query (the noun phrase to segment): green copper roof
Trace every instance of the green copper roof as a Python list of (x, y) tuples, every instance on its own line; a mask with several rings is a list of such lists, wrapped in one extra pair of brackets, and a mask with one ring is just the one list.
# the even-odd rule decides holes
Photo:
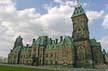
[(101, 46), (100, 42), (98, 42), (94, 39), (91, 39), (90, 42), (91, 46), (97, 46), (97, 47)]
[(21, 46), (18, 46), (14, 49), (17, 49), (15, 50), (19, 52), (23, 47)]
[(56, 40), (52, 40), (51, 38), (52, 44), (48, 43), (46, 50), (55, 50), (61, 48), (64, 43), (66, 43), (68, 45), (72, 45), (73, 43), (72, 38), (69, 36), (65, 36), (64, 40), (57, 43), (56, 44)]
[(52, 50), (57, 49), (56, 45), (55, 40), (50, 39), (51, 40), (49, 41), (53, 43), (48, 43), (46, 50)]
[(46, 45), (47, 39), (46, 41), (46, 36), (41, 36), (40, 39), (40, 45)]
[(40, 36), (35, 42), (34, 44), (38, 44), (39, 46), (40, 42)]
[(76, 6), (73, 14), (72, 17), (78, 16), (84, 14), (85, 14), (84, 10), (81, 5), (80, 6)]
[(47, 36), (42, 36), (38, 37), (38, 38), (35, 42), (35, 44), (41, 45), (45, 45), (47, 41), (46, 40)]
[(23, 46), (22, 51), (21, 49), (22, 52), (27, 51), (27, 48), (29, 47)]
[(21, 36), (19, 36), (16, 40), (16, 42), (21, 42), (22, 40)]
[(64, 43), (68, 44), (72, 44), (73, 42), (72, 43), (72, 38), (70, 36), (66, 36), (64, 39)]

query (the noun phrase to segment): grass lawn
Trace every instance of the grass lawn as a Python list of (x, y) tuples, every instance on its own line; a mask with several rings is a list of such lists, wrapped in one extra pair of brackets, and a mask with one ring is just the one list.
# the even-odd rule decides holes
[(61, 71), (59, 70), (53, 70), (41, 69), (31, 68), (21, 67), (9, 66), (0, 65), (0, 71)]

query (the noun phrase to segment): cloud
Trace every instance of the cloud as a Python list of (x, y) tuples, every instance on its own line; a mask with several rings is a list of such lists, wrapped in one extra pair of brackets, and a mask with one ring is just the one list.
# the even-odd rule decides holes
[(65, 5), (61, 5), (58, 7), (54, 7), (50, 9), (48, 9), (48, 13), (43, 15), (44, 16), (41, 16), (40, 20), (44, 22), (43, 24), (45, 24), (45, 26), (49, 29), (46, 31), (50, 30), (49, 35), (53, 35), (54, 37), (54, 33), (52, 32), (55, 32), (55, 36), (58, 35), (58, 37), (61, 33), (61, 35), (68, 34), (72, 34), (70, 32), (72, 31), (71, 27), (72, 29), (72, 24), (71, 19), (72, 13), (74, 9), (74, 8), (69, 7), (71, 6)]
[(12, 0), (0, 0), (0, 10), (1, 8), (0, 13), (8, 13), (6, 14), (10, 13), (13, 13), (15, 10), (16, 12), (15, 3), (12, 2)]
[(25, 37), (24, 43), (25, 42), (26, 42), (30, 43), (33, 37), (36, 37), (42, 34), (43, 33), (39, 30), (44, 27), (42, 26), (44, 25), (41, 25), (40, 21), (37, 20), (40, 18), (40, 14), (38, 13), (36, 13), (36, 9), (34, 8), (27, 9), (21, 10), (20, 11), (16, 10), (15, 3), (14, 3), (10, 0), (0, 0), (0, 5), (2, 5), (2, 7), (0, 7), (0, 34), (1, 32), (0, 39), (0, 52), (4, 53), (1, 55), (0, 56), (7, 56), (11, 48), (12, 50), (13, 46), (13, 45), (16, 37), (21, 34), (24, 38)]
[(105, 29), (108, 29), (108, 15), (107, 13), (104, 17), (104, 19), (102, 25)]
[[(71, 7), (75, 7), (77, 5), (77, 1), (75, 0), (74, 1), (68, 0), (54, 0), (55, 3), (59, 3), (61, 5), (67, 5)], [(85, 5), (85, 4), (84, 3), (84, 5)]]
[(92, 23), (98, 19), (103, 18), (104, 14), (104, 11), (103, 10), (99, 12), (97, 11), (88, 11), (86, 12), (88, 19), (89, 17), (89, 22)]
[(107, 53), (108, 51), (108, 36), (104, 36), (106, 37), (103, 37), (99, 40), (97, 41), (101, 42), (103, 48), (106, 49)]
[[(59, 1), (59, 6), (55, 6), (51, 7), (48, 5), (46, 7), (47, 13), (46, 13), (42, 15), (39, 13), (38, 13), (36, 8), (29, 8), (29, 9), (27, 8), (23, 10), (17, 10), (15, 6), (15, 3), (12, 2), (12, 0), (0, 0), (0, 4), (4, 7), (0, 7), (0, 35), (1, 33), (0, 38), (0, 55), (2, 51), (3, 54), (1, 55), (0, 56), (7, 56), (7, 55), (9, 52), (11, 48), (12, 50), (14, 42), (17, 36), (21, 35), (24, 39), (24, 44), (29, 43), (31, 43), (33, 38), (35, 37), (36, 38), (41, 35), (47, 35), (51, 37), (59, 37), (61, 35), (70, 35), (71, 37), (72, 31), (72, 24), (71, 17), (74, 10), (74, 7), (76, 3), (73, 1), (69, 1), (69, 0), (64, 4), (60, 2)], [(92, 19), (90, 20), (93, 21), (97, 19), (103, 15), (103, 12), (91, 11), (89, 13), (87, 12), (88, 17)], [(93, 15), (95, 14), (96, 16)]]

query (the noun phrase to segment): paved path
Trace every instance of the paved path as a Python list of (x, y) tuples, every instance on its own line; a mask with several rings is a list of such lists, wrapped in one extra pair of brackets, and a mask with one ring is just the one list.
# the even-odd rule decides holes
[(16, 65), (4, 64), (0, 64), (0, 65), (11, 66), (22, 67), (33, 68), (44, 69), (57, 70), (70, 71), (108, 71), (108, 69), (89, 69), (77, 68), (69, 68), (63, 67), (51, 66), (33, 66), (21, 65)]

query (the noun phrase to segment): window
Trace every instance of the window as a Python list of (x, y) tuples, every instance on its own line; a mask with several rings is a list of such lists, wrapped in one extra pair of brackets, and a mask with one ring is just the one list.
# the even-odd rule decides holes
[(78, 31), (81, 31), (81, 29), (78, 29)]
[(76, 14), (76, 12), (73, 13)]
[(53, 57), (53, 54), (51, 54), (51, 57)]
[(80, 60), (84, 60), (85, 58), (85, 50), (83, 46), (80, 46), (78, 49), (78, 59)]

